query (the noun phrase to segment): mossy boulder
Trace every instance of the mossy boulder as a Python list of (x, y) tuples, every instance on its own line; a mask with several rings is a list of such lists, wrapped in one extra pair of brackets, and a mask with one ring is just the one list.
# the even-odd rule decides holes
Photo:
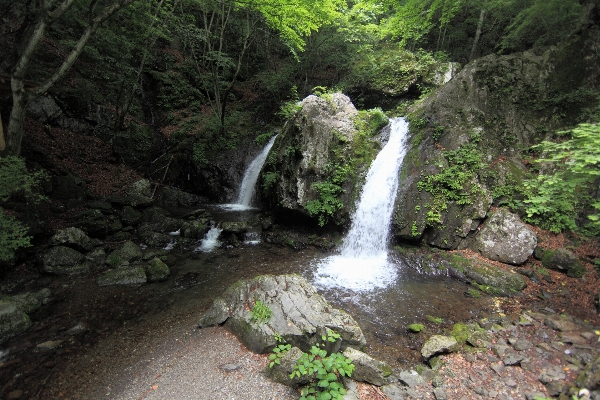
[(63, 246), (56, 246), (51, 248), (42, 256), (43, 266), (43, 270), (46, 272), (58, 275), (75, 275), (88, 272), (91, 267), (91, 263), (87, 261), (85, 255), (69, 247)]
[(555, 250), (545, 250), (541, 257), (542, 263), (545, 268), (565, 272), (568, 276), (577, 278), (582, 277), (585, 273), (585, 268), (579, 261), (575, 254), (569, 250), (564, 248), (560, 248)]
[(464, 281), (471, 283), (480, 290), (489, 294), (504, 296), (511, 296), (523, 290), (527, 285), (524, 277), (517, 273), (508, 271), (499, 267), (477, 260), (463, 257), (457, 254), (444, 255), (445, 261), (441, 262), (451, 271), (452, 275)]
[(106, 263), (114, 267), (118, 267), (124, 264), (128, 265), (143, 258), (143, 253), (140, 247), (136, 244), (130, 241), (127, 241), (119, 248), (113, 251), (106, 259)]
[(170, 270), (168, 266), (162, 261), (156, 257), (151, 259), (148, 264), (146, 268), (146, 272), (149, 282), (154, 282), (167, 280), (170, 274)]
[[(350, 315), (343, 311), (333, 308), (306, 279), (298, 275), (264, 275), (251, 279), (239, 281), (228, 288), (200, 318), (199, 327), (224, 324), (227, 329), (234, 333), (247, 348), (258, 353), (268, 352), (278, 344), (274, 334), (280, 335), (284, 341), (306, 352), (313, 346), (321, 342), (322, 335), (326, 335), (329, 329), (339, 334), (341, 340), (331, 343), (335, 348), (325, 347), (328, 352), (343, 350), (348, 347), (360, 348), (367, 343), (359, 326)], [(253, 318), (253, 309), (259, 303), (261, 308), (269, 308), (271, 317), (264, 321)]]
[(0, 300), (0, 343), (4, 342), (8, 339), (28, 329), (32, 324), (28, 315), (21, 311), (14, 302), (7, 300)]

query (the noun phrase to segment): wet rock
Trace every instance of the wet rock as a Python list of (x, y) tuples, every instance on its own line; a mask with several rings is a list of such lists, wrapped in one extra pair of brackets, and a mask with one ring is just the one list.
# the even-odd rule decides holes
[(476, 237), (473, 244), (472, 249), (477, 251), (485, 257), (489, 259), (505, 263), (517, 265), (524, 263), (532, 253), (537, 244), (537, 237), (533, 231), (523, 223), (517, 215), (510, 212), (506, 209), (502, 208), (492, 214)]
[(21, 311), (27, 314), (34, 312), (38, 309), (44, 304), (47, 304), (50, 300), (51, 296), (51, 292), (49, 288), (45, 288), (37, 292), (31, 292), (13, 296), (10, 297), (10, 301), (16, 304), (17, 308)]
[(55, 246), (48, 250), (43, 256), (43, 270), (46, 272), (61, 275), (74, 275), (88, 272), (91, 266), (83, 254), (69, 247), (63, 246)]
[(132, 268), (122, 268), (108, 271), (98, 277), (96, 281), (99, 286), (120, 285), (133, 285), (146, 283), (147, 278), (143, 267), (134, 267)]
[(17, 305), (10, 301), (4, 300), (0, 300), (0, 343), (2, 343), (8, 339), (28, 329), (32, 324), (30, 319), (27, 314), (18, 309)]
[(143, 253), (140, 247), (136, 244), (130, 241), (127, 241), (119, 248), (113, 251), (106, 259), (106, 263), (113, 267), (117, 267), (121, 266), (124, 262), (131, 263), (142, 259)]
[(351, 348), (347, 348), (343, 353), (343, 355), (351, 360), (355, 366), (355, 370), (352, 374), (352, 380), (367, 382), (377, 386), (381, 386), (392, 382), (392, 376), (393, 370), (387, 363), (377, 360), (358, 350)]
[(148, 265), (146, 268), (146, 272), (149, 282), (154, 282), (167, 280), (170, 274), (170, 270), (168, 266), (162, 261), (156, 257), (149, 261)]
[(454, 337), (438, 335), (432, 335), (424, 344), (421, 350), (421, 353), (424, 358), (427, 359), (437, 354), (451, 352), (457, 350), (458, 344)]
[(57, 233), (50, 238), (49, 243), (52, 246), (56, 246), (60, 245), (70, 247), (81, 252), (89, 252), (95, 247), (96, 243), (81, 229), (74, 227), (70, 227), (57, 231)]
[(574, 254), (571, 251), (564, 248), (560, 248), (556, 250), (546, 250), (542, 258), (542, 262), (545, 268), (566, 272), (569, 277), (581, 277), (585, 273), (585, 269)]
[[(239, 281), (228, 288), (224, 294), (215, 300), (213, 304), (201, 317), (199, 323), (200, 327), (223, 324), (238, 337), (247, 348), (258, 353), (267, 352), (277, 344), (274, 334), (277, 333), (283, 337), (284, 341), (308, 352), (312, 346), (320, 343), (322, 335), (326, 334), (328, 329), (337, 332), (341, 338), (334, 343), (328, 343), (327, 352), (338, 351), (330, 346), (334, 345), (342, 350), (348, 347), (361, 348), (366, 342), (361, 329), (351, 316), (345, 312), (334, 308), (303, 278), (297, 275), (264, 275), (252, 279)], [(251, 311), (259, 301), (271, 310), (271, 316), (267, 321), (261, 322), (253, 320)]]
[(233, 233), (238, 234), (245, 233), (248, 229), (248, 225), (246, 221), (235, 221), (233, 222), (224, 222), (221, 224), (222, 232), (225, 234)]

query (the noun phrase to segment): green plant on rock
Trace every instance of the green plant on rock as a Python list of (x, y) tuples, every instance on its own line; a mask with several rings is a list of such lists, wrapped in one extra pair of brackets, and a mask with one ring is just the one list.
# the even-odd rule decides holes
[(458, 205), (468, 205), (473, 203), (477, 195), (481, 193), (481, 189), (477, 182), (479, 173), (484, 167), (481, 154), (477, 149), (478, 136), (473, 135), (471, 142), (463, 144), (457, 150), (447, 150), (443, 152), (443, 159), (436, 160), (435, 165), (440, 169), (439, 173), (422, 176), (417, 185), (418, 190), (430, 193), (433, 197), (432, 202), (426, 205), (427, 209), (427, 221), (430, 226), (441, 222), (442, 212), (446, 211), (450, 201)]
[(312, 184), (311, 188), (317, 191), (318, 195), (318, 199), (312, 200), (307, 203), (305, 207), (310, 216), (318, 216), (318, 222), (320, 226), (324, 226), (335, 213), (343, 207), (343, 203), (336, 197), (344, 191), (339, 185), (329, 182), (320, 182)]
[(276, 332), (274, 334), (275, 340), (279, 343), (273, 350), (269, 357), (270, 362), (269, 364), (269, 368), (273, 368), (276, 365), (280, 365), (281, 359), (291, 348), (291, 344), (283, 343), (283, 337)]
[(436, 317), (429, 315), (427, 315), (428, 322), (429, 321), (437, 324), (441, 324), (443, 321), (444, 320), (440, 317)]
[(326, 350), (320, 347), (325, 347), (326, 342), (335, 343), (341, 336), (328, 328), (327, 333), (321, 336), (322, 342), (312, 347), (309, 353), (303, 353), (296, 363), (290, 378), (299, 377), (305, 375), (309, 377), (310, 381), (309, 385), (301, 390), (301, 400), (325, 400), (329, 399), (342, 400), (346, 392), (341, 379), (346, 376), (351, 377), (355, 367), (351, 360), (338, 352), (328, 354)]
[(250, 311), (251, 313), (251, 321), (255, 323), (266, 323), (271, 319), (272, 315), (272, 311), (270, 307), (266, 304), (259, 300), (256, 300), (253, 306)]

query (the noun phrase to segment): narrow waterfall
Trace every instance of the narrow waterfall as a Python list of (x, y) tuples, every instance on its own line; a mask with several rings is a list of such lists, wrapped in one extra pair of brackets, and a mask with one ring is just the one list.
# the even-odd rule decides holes
[(351, 228), (342, 245), (340, 255), (328, 257), (319, 264), (315, 276), (315, 283), (325, 287), (338, 286), (359, 291), (368, 290), (375, 287), (385, 287), (396, 279), (396, 269), (388, 263), (387, 249), (391, 219), (397, 191), (399, 170), (407, 150), (408, 124), (403, 118), (393, 118), (391, 123), (389, 140), (370, 166), (356, 211), (352, 218)]
[(221, 244), (218, 239), (222, 231), (222, 229), (218, 227), (211, 223), (211, 229), (206, 233), (205, 238), (201, 240), (201, 244), (194, 251), (209, 252), (216, 248)]
[(240, 188), (236, 204), (246, 208), (250, 207), (256, 183), (260, 172), (265, 162), (269, 152), (277, 136), (276, 134), (269, 141), (262, 151), (250, 164), (246, 170)]

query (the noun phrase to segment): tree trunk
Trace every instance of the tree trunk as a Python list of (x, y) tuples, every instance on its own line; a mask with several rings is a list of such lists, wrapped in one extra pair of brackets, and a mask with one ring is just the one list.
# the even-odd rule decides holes
[(473, 60), (475, 56), (477, 46), (480, 38), (485, 15), (485, 8), (481, 8), (480, 16), (475, 36), (474, 40), (469, 59), (469, 62)]
[(5, 145), (4, 132), (2, 120), (1, 115), (0, 116), (0, 151), (2, 151), (5, 149)]

